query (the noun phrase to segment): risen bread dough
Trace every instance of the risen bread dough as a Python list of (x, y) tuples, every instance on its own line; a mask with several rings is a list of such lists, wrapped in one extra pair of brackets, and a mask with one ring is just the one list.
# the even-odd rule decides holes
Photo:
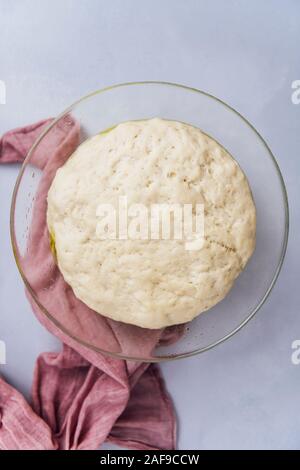
[[(47, 217), (49, 232), (54, 237), (58, 264), (66, 282), (71, 286), (76, 296), (95, 311), (115, 320), (154, 329), (189, 321), (224, 298), (232, 286), (235, 279), (245, 266), (254, 249), (256, 220), (255, 209), (248, 183), (238, 164), (220, 145), (196, 128), (182, 123), (157, 119), (135, 122), (127, 122), (119, 125), (109, 132), (97, 135), (84, 142), (57, 172), (48, 194), (48, 206)], [(154, 203), (204, 203), (205, 215), (204, 245), (198, 250), (187, 250), (183, 240), (100, 240), (96, 233), (97, 219), (96, 214), (99, 203), (116, 203), (120, 195), (127, 196), (128, 204), (141, 203), (147, 206)]]

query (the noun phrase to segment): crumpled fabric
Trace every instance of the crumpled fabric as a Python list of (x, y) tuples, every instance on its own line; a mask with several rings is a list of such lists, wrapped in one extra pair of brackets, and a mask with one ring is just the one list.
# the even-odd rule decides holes
[[(49, 238), (46, 222), (46, 198), (49, 187), (57, 169), (71, 154), (79, 144), (80, 133), (79, 124), (68, 114), (56, 124), (43, 140), (31, 157), (31, 163), (43, 172), (36, 195), (26, 253), (21, 256), (23, 270), (33, 290), (26, 292), (35, 314), (41, 323), (64, 343), (62, 351), (57, 353), (43, 353), (37, 359), (33, 379), (31, 404), (27, 403), (22, 395), (0, 376), (0, 449), (45, 450), (97, 449), (106, 440), (121, 446), (134, 449), (172, 450), (176, 448), (176, 418), (171, 400), (166, 390), (157, 365), (143, 362), (121, 360), (100, 353), (78, 342), (76, 338), (86, 337), (86, 342), (114, 351), (117, 347), (123, 354), (135, 357), (146, 357), (158, 342), (162, 345), (176, 341), (182, 333), (182, 328), (169, 328), (165, 330), (147, 330), (113, 321), (95, 313), (75, 297), (71, 289), (65, 282), (57, 267), (50, 249)], [(0, 163), (5, 164), (23, 161), (33, 143), (45, 128), (51, 123), (51, 119), (7, 132), (0, 140)], [(51, 320), (41, 309), (46, 305), (48, 311), (55, 314), (55, 321)], [(40, 306), (36, 302), (36, 297), (41, 301)]]

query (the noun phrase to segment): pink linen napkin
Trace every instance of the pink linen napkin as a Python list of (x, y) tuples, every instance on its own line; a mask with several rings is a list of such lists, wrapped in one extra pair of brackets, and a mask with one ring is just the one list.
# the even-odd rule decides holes
[[(63, 350), (58, 353), (43, 353), (37, 360), (33, 381), (31, 407), (18, 391), (9, 385), (0, 376), (0, 449), (96, 449), (106, 440), (124, 447), (136, 449), (174, 449), (176, 445), (176, 420), (172, 404), (156, 365), (115, 359), (84, 346), (67, 334), (45, 315), (27, 291), (34, 312), (42, 324), (63, 342)], [(125, 354), (139, 357), (149, 354), (158, 342), (164, 344), (175, 341), (181, 333), (180, 327), (164, 330), (148, 330), (115, 322), (95, 313), (76, 298), (58, 270), (49, 247), (49, 237), (46, 224), (46, 196), (56, 170), (69, 156), (79, 144), (79, 126), (69, 115), (54, 126), (33, 156), (32, 163), (43, 171), (35, 202), (27, 249), (22, 261), (24, 269), (37, 296), (51, 313), (55, 311), (55, 320), (71, 331), (73, 337), (83, 337), (93, 344), (98, 341), (103, 347), (113, 351), (117, 347)], [(36, 124), (13, 130), (5, 134), (0, 141), (0, 163), (22, 162), (36, 138), (52, 120), (45, 120)]]

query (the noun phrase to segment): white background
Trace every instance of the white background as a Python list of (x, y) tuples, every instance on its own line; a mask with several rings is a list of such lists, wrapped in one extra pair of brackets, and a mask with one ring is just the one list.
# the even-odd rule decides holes
[[(205, 90), (228, 102), (252, 122), (270, 145), (280, 165), (287, 187), (290, 205), (291, 227), (287, 256), (279, 279), (269, 299), (258, 314), (240, 333), (224, 344), (204, 354), (190, 359), (163, 364), (162, 369), (170, 392), (174, 400), (179, 420), (179, 447), (187, 449), (300, 449), (300, 367), (291, 363), (291, 341), (300, 338), (300, 278), (299, 273), (300, 236), (299, 189), (300, 163), (300, 106), (291, 103), (291, 82), (300, 78), (300, 2), (296, 0), (150, 0), (0, 0), (0, 79), (5, 81), (7, 89), (7, 105), (0, 105), (0, 134), (14, 127), (56, 114), (82, 95), (97, 88), (123, 81), (148, 80), (162, 80), (178, 82)], [(10, 199), (18, 167), (0, 167), (0, 338), (7, 343), (7, 365), (1, 367), (1, 372), (8, 381), (28, 395), (30, 387), (34, 362), (39, 352), (59, 348), (59, 343), (41, 327), (31, 312), (24, 295), (22, 283), (13, 260), (8, 231)]]

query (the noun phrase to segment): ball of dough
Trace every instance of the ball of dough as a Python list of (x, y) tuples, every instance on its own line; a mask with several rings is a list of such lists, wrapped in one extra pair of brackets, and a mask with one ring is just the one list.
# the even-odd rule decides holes
[[(65, 280), (72, 288), (77, 297), (95, 311), (115, 320), (152, 329), (188, 322), (223, 299), (231, 288), (236, 278), (244, 268), (254, 249), (255, 243), (256, 213), (250, 189), (246, 177), (236, 162), (218, 143), (196, 128), (186, 124), (156, 118), (143, 121), (133, 121), (120, 124), (109, 132), (97, 135), (82, 143), (64, 165), (58, 169), (48, 194), (47, 222), (50, 234), (54, 238), (58, 265)], [(101, 239), (97, 233), (99, 204), (110, 204), (117, 206), (120, 196), (126, 196), (128, 206), (137, 203), (150, 208), (154, 204), (204, 204), (204, 240), (201, 249), (187, 250), (185, 239)]]

